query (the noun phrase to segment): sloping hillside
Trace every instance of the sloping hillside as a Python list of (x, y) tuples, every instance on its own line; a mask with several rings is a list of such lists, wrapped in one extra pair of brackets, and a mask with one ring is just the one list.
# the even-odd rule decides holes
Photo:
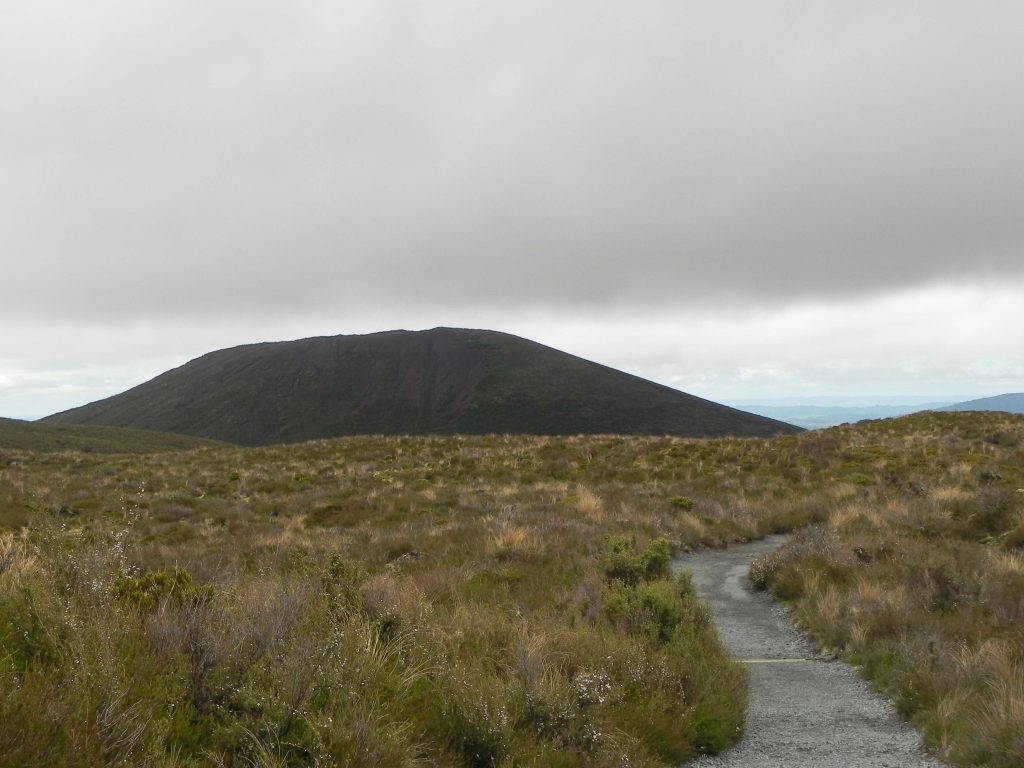
[(0, 417), (0, 449), (37, 451), (44, 452), (78, 451), (101, 453), (153, 453), (183, 450), (221, 445), (217, 441), (144, 430), (99, 426), (83, 426), (34, 423)]
[(944, 411), (999, 411), (1020, 414), (1024, 414), (1024, 393), (1009, 393), (1001, 395), (961, 402), (938, 409)]
[(242, 346), (210, 353), (114, 397), (46, 418), (52, 423), (124, 426), (214, 438), (248, 446), (362, 434), (565, 434), (598, 433), (690, 436), (763, 436), (799, 432), (797, 427), (716, 404), (518, 337), (492, 331), (440, 328), (421, 332), (395, 331), (359, 336), (338, 336)]

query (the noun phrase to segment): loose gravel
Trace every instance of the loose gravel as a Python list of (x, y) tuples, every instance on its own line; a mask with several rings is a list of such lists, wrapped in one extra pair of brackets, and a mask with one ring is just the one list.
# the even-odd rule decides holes
[(747, 578), (750, 561), (757, 555), (771, 551), (785, 542), (779, 536), (722, 550), (707, 550), (675, 559), (674, 569), (690, 571), (697, 591), (711, 605), (722, 640), (735, 656), (749, 664), (749, 703), (743, 739), (735, 748), (719, 756), (701, 758), (688, 764), (692, 768), (939, 768), (944, 764), (925, 753), (918, 733), (898, 717), (890, 703), (873, 692), (852, 667), (842, 662), (819, 658), (809, 639), (791, 626), (785, 610), (764, 593), (753, 590)]

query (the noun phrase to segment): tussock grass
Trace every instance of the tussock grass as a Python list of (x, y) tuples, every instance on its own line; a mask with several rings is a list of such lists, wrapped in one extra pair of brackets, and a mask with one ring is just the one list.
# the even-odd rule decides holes
[(0, 652), (0, 764), (195, 766), (199, 765), (494, 766), (669, 765), (734, 742), (742, 724), (744, 675), (721, 647), (707, 616), (686, 584), (673, 581), (667, 566), (670, 550), (760, 534), (758, 527), (717, 507), (683, 513), (667, 500), (686, 491), (697, 475), (679, 456), (703, 447), (699, 441), (608, 438), (494, 438), (361, 438), (259, 449), (226, 449), (147, 455), (0, 453)]
[(0, 764), (456, 766), (665, 766), (730, 746), (741, 732), (745, 684), (743, 670), (728, 658), (688, 581), (672, 579), (666, 565), (672, 552), (798, 530), (788, 549), (754, 564), (753, 578), (793, 604), (796, 617), (826, 646), (858, 663), (954, 764), (1010, 766), (1020, 753), (1024, 515), (1024, 420), (995, 414), (925, 414), (770, 440), (579, 437), (354, 438), (257, 449), (224, 448), (151, 455), (50, 454), (0, 448), (0, 685)]
[(842, 441), (838, 453), (822, 457), (820, 479), (847, 476), (858, 490), (839, 499), (827, 483), (808, 496), (827, 510), (826, 524), (801, 531), (787, 548), (755, 562), (751, 578), (793, 604), (796, 618), (826, 647), (859, 664), (870, 680), (894, 698), (900, 712), (920, 727), (930, 745), (955, 766), (1019, 767), (1024, 750), (1024, 532), (1021, 523), (1024, 512), (1024, 419), (999, 413), (963, 415), (924, 414), (910, 418), (868, 423), (822, 433), (812, 441)]

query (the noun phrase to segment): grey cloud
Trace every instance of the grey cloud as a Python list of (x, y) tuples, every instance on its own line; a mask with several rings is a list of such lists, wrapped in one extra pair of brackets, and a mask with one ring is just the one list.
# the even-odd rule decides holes
[(4, 279), (0, 284), (0, 314), (153, 318), (238, 312), (283, 313), (312, 306), (603, 305), (725, 301), (783, 303), (815, 296), (867, 293), (957, 276), (1019, 275), (1024, 267), (1024, 79), (1024, 8), (1015, 2), (799, 3), (459, 3), (182, 0), (177, 2), (39, 0), (0, 9), (0, 201)]

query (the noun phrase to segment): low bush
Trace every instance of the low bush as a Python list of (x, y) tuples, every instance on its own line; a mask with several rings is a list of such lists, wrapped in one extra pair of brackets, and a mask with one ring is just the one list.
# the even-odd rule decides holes
[(191, 575), (184, 569), (178, 568), (170, 573), (163, 571), (151, 572), (138, 577), (133, 577), (123, 574), (117, 577), (110, 591), (115, 599), (144, 611), (152, 611), (160, 601), (168, 600), (185, 605), (199, 605), (207, 602), (213, 597), (213, 587), (209, 585), (197, 585), (193, 583)]
[(630, 540), (623, 536), (615, 536), (607, 539), (602, 560), (605, 574), (609, 581), (617, 581), (629, 586), (634, 586), (643, 581), (649, 581), (670, 575), (670, 547), (666, 539), (660, 538), (652, 540), (642, 552), (636, 551)]

